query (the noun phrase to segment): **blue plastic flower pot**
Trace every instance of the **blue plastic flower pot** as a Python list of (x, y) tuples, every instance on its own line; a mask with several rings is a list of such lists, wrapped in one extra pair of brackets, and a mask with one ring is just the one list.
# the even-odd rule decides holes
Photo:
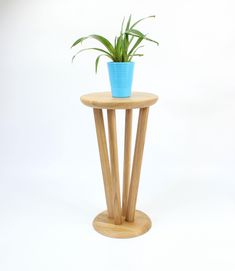
[(109, 76), (112, 94), (112, 97), (121, 98), (130, 97), (131, 95), (132, 84), (133, 78), (134, 66), (134, 62), (108, 62), (108, 66)]

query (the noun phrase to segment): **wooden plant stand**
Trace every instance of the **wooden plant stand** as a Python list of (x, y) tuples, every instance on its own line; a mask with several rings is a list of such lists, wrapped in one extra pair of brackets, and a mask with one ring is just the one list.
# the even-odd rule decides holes
[[(94, 219), (93, 224), (95, 230), (104, 235), (109, 237), (120, 238), (128, 238), (138, 236), (143, 234), (149, 230), (151, 226), (151, 220), (147, 215), (140, 211), (136, 210), (136, 204), (141, 168), (145, 139), (149, 107), (154, 104), (159, 98), (155, 95), (150, 93), (134, 92), (130, 98), (112, 98), (111, 92), (101, 92), (99, 93), (90, 93), (81, 97), (82, 104), (93, 108), (102, 171), (107, 207), (107, 211), (102, 212)], [(124, 152), (123, 175), (123, 182), (122, 205), (121, 203), (118, 156), (117, 135), (115, 109), (125, 109), (125, 129)], [(139, 115), (132, 169), (131, 172), (131, 148), (132, 126), (132, 113), (133, 109), (139, 109)], [(109, 153), (106, 139), (103, 115), (103, 109), (107, 109), (109, 144)]]

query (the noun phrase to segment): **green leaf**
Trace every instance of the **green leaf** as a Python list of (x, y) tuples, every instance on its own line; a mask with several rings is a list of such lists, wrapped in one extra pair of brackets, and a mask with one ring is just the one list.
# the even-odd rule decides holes
[(115, 54), (116, 60), (117, 62), (121, 62), (122, 60), (122, 48), (123, 50), (122, 45), (122, 36), (124, 35), (120, 35), (117, 39), (117, 41), (115, 49), (116, 53)]
[[(129, 46), (131, 42), (130, 40), (129, 42), (129, 36), (126, 34), (125, 35), (123, 45), (124, 50), (126, 53), (127, 56), (127, 53)], [(129, 29), (131, 21), (131, 13), (128, 20), (128, 21), (126, 25), (125, 33), (126, 32), (129, 30)]]
[(129, 34), (127, 35), (132, 35), (132, 40), (136, 37), (137, 39), (134, 45), (130, 51), (129, 54), (133, 54), (132, 53), (137, 47), (144, 39), (144, 35), (140, 34), (137, 34), (130, 30), (131, 31), (126, 32)]
[(139, 31), (135, 29), (133, 29), (129, 32), (131, 32), (139, 36), (139, 37), (143, 37), (145, 40), (153, 42), (157, 44), (158, 46), (159, 44), (157, 41), (147, 38), (147, 35), (145, 35)]
[(131, 56), (129, 60), (131, 62), (133, 57), (136, 56), (140, 56), (138, 57), (143, 56), (143, 54), (135, 54), (131, 55)]
[(131, 17), (131, 15), (130, 15), (127, 23), (125, 31), (128, 31), (130, 27)]
[[(129, 36), (126, 34), (124, 34), (123, 42), (122, 46), (123, 44), (123, 50), (124, 54), (123, 57), (123, 61), (126, 62), (128, 48), (130, 43), (129, 40)], [(129, 30), (129, 28), (131, 20), (131, 16), (130, 14), (128, 21), (126, 25), (125, 32)]]
[(140, 46), (134, 50), (132, 54), (135, 54), (137, 51), (138, 50), (141, 48), (145, 47), (143, 46), (144, 45)]
[(121, 27), (120, 35), (122, 35), (123, 31), (124, 21), (125, 21), (125, 17), (124, 16)]
[[(136, 53), (139, 49), (144, 47), (145, 46), (140, 46), (134, 50), (133, 49), (133, 53), (129, 53), (128, 56), (128, 61), (131, 61), (133, 57), (133, 56), (137, 56)], [(143, 56), (141, 55), (143, 54), (139, 55), (139, 56)]]
[(152, 16), (145, 17), (139, 20), (133, 24), (130, 28), (131, 29), (135, 27), (133, 26), (135, 26), (142, 21), (149, 18), (155, 18), (155, 15), (150, 15)]
[(132, 54), (134, 51), (139, 45), (143, 40), (145, 38), (141, 37), (139, 38), (138, 38), (136, 42), (128, 54), (128, 56)]
[[(132, 35), (129, 41), (129, 45), (130, 45), (135, 37), (133, 36)], [(130, 36), (128, 35), (127, 35), (128, 37)]]
[(139, 30), (133, 29), (128, 30), (130, 31), (126, 31), (130, 34), (134, 34), (140, 37), (143, 37), (147, 35), (145, 35), (141, 32)]
[(74, 42), (75, 43), (71, 46), (73, 47), (77, 45), (83, 41), (87, 39), (92, 38), (98, 41), (104, 46), (105, 46), (107, 50), (108, 50), (111, 55), (114, 55), (115, 51), (111, 43), (104, 37), (99, 35), (93, 34), (86, 37), (83, 37)]
[(142, 38), (146, 40), (157, 44), (158, 45), (160, 44), (156, 41), (146, 37), (148, 36), (146, 35), (145, 35), (139, 31), (135, 29), (132, 29), (126, 32), (125, 33), (129, 35), (131, 35), (135, 37)]
[(74, 42), (72, 46), (71, 47), (71, 48), (77, 45), (78, 44), (84, 42), (82, 41), (88, 38), (86, 37), (82, 37), (80, 38)]
[(96, 58), (95, 65), (95, 71), (97, 74), (98, 68), (99, 61), (101, 56), (108, 56), (106, 54), (102, 54), (100, 55)]
[(112, 55), (110, 54), (106, 51), (102, 49), (98, 48), (84, 48), (86, 49), (82, 49), (75, 54), (72, 58), (72, 63), (74, 59), (79, 53), (80, 53), (84, 51), (93, 50), (99, 51), (104, 53), (109, 57), (112, 59)]
[(122, 62), (127, 62), (128, 60), (127, 52), (128, 50), (128, 40), (127, 42), (125, 36), (122, 40), (122, 49), (123, 47), (122, 54)]

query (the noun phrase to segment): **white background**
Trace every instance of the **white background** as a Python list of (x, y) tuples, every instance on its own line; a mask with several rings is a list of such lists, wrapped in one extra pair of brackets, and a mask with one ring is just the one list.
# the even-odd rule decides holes
[[(199, 271), (235, 270), (235, 174), (234, 170), (235, 156), (235, 109), (234, 105), (235, 99), (235, 21), (233, 0), (126, 1), (34, 0), (0, 0), (0, 267), (0, 271), (121, 270)], [(138, 202), (138, 208), (146, 212), (152, 219), (153, 227), (148, 233), (138, 238), (123, 240), (117, 240), (104, 237), (95, 232), (91, 225), (93, 218), (105, 208), (102, 180), (92, 111), (80, 103), (80, 96), (88, 92), (109, 90), (106, 60), (101, 61), (98, 76), (94, 72), (95, 53), (85, 53), (71, 65), (73, 51), (69, 48), (76, 38), (88, 34), (97, 33), (112, 38), (119, 30), (122, 18), (131, 14), (136, 19), (153, 14), (157, 14), (157, 20), (143, 22), (141, 30), (160, 42), (160, 47), (146, 43), (143, 59), (136, 59), (134, 89), (156, 93), (160, 97), (159, 101), (150, 111)], [(123, 141), (123, 114), (118, 113), (119, 133), (119, 146)], [(120, 164), (121, 168), (123, 149), (120, 150)], [(88, 41), (85, 45), (98, 45)]]

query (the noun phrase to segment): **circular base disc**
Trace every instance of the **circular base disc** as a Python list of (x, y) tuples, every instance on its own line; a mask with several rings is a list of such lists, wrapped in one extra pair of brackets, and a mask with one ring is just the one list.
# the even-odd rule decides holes
[(135, 218), (134, 222), (128, 222), (123, 219), (123, 223), (120, 225), (116, 225), (114, 224), (114, 220), (110, 218), (108, 218), (107, 211), (105, 211), (96, 216), (96, 217), (93, 222), (93, 226), (97, 232), (108, 237), (117, 238), (130, 238), (138, 236), (143, 234), (148, 231), (151, 227), (151, 221), (149, 217), (144, 213), (140, 211), (136, 210), (135, 214)]

